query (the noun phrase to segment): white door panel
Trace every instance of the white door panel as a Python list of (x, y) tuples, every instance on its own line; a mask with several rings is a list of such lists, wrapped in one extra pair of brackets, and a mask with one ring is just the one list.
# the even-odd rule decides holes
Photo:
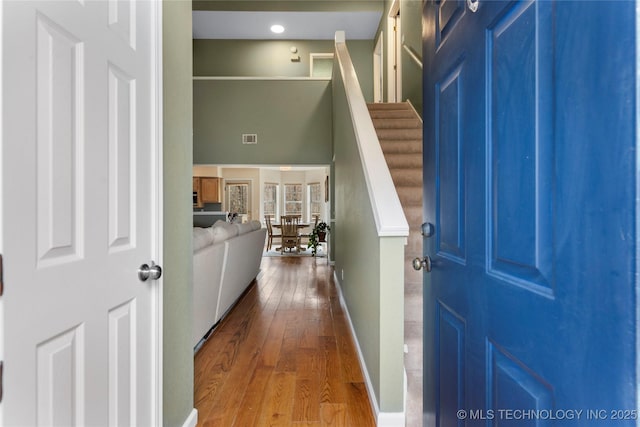
[(157, 139), (157, 61), (158, 14), (156, 2), (98, 1), (7, 1), (2, 3), (2, 227), (0, 238), (4, 260), (3, 332), (4, 394), (0, 410), (1, 425), (152, 425), (157, 423), (159, 335), (159, 281), (138, 281), (137, 266), (159, 258), (161, 240), (157, 226), (160, 204), (158, 189), (160, 143)]

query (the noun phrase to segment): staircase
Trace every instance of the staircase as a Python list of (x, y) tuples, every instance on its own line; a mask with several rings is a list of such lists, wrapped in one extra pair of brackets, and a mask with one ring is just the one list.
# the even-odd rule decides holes
[(405, 341), (409, 350), (405, 357), (405, 368), (407, 373), (408, 389), (406, 413), (406, 426), (422, 426), (422, 396), (423, 352), (422, 343), (423, 337), (422, 314), (422, 272), (415, 271), (412, 267), (411, 259), (422, 256), (422, 235), (421, 237), (423, 187), (422, 174), (422, 121), (409, 103), (375, 103), (367, 105), (410, 229), (410, 233), (405, 251), (405, 333)]

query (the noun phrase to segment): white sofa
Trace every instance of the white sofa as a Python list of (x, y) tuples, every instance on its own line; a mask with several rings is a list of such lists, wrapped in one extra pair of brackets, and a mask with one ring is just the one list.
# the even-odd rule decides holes
[(193, 265), (194, 287), (193, 291), (194, 315), (193, 343), (195, 347), (213, 325), (221, 319), (250, 284), (259, 272), (262, 254), (265, 245), (266, 229), (262, 229), (259, 220), (240, 224), (234, 224), (218, 221), (211, 227), (205, 228), (193, 227)]

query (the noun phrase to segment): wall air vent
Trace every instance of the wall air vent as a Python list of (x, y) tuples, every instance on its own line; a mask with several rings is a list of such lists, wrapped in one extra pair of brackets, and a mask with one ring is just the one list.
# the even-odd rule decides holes
[(242, 134), (242, 143), (245, 144), (249, 144), (253, 145), (257, 144), (257, 134)]

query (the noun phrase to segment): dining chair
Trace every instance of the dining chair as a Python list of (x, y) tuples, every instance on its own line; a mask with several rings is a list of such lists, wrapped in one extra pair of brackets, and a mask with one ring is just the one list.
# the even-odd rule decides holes
[(299, 218), (296, 216), (289, 215), (281, 216), (282, 239), (281, 250), (283, 254), (286, 248), (292, 249), (295, 248), (297, 253), (299, 253), (300, 247), (300, 236), (298, 230)]
[(273, 239), (276, 238), (282, 239), (282, 235), (278, 233), (274, 233), (273, 227), (271, 221), (271, 215), (265, 215), (265, 220), (267, 231), (267, 238), (268, 236), (267, 245), (267, 250), (268, 252), (271, 248), (273, 244)]

